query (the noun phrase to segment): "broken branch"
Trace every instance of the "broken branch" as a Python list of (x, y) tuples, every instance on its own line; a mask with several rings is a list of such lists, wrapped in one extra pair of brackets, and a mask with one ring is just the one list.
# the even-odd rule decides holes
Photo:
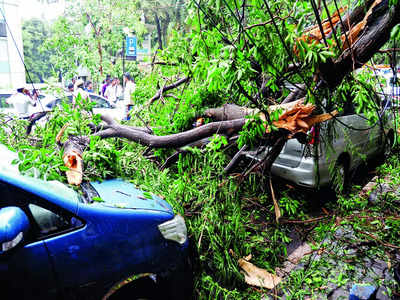
[(181, 79), (170, 85), (166, 86), (165, 86), (158, 91), (155, 96), (154, 96), (149, 100), (148, 105), (151, 105), (153, 102), (161, 97), (163, 93), (169, 90), (176, 88), (190, 80), (190, 77), (185, 77)]

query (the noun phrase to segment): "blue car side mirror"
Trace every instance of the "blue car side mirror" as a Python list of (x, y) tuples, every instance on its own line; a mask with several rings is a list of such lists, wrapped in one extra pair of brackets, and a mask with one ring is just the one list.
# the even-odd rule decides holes
[(5, 252), (14, 248), (23, 241), (25, 235), (28, 231), (30, 226), (28, 218), (22, 209), (18, 207), (7, 207), (0, 209), (0, 253)]

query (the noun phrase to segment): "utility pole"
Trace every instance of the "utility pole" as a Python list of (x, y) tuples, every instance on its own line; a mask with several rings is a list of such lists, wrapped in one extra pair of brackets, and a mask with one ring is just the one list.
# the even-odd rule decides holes
[[(122, 42), (122, 66), (123, 74), (125, 74), (125, 35)], [(123, 83), (123, 80), (122, 81)]]

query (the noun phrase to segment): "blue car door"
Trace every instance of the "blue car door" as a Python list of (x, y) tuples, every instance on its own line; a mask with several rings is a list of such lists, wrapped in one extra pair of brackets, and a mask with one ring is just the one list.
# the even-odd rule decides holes
[(79, 244), (74, 243), (74, 237), (79, 236), (84, 232), (84, 223), (71, 213), (50, 205), (47, 202), (39, 202), (33, 203), (29, 203), (28, 207), (38, 227), (38, 234), (48, 254), (54, 276), (55, 286), (57, 290), (58, 296), (62, 296), (68, 299), (75, 299), (77, 295), (77, 290), (80, 285), (75, 285), (75, 281), (72, 285), (65, 284), (65, 276), (76, 278), (80, 276), (79, 265), (75, 264), (75, 268), (61, 268), (58, 261), (60, 253), (69, 253), (68, 257), (66, 257), (65, 265), (72, 265), (76, 252), (79, 252)]
[(32, 299), (43, 298), (42, 296), (50, 297), (56, 293), (56, 283), (51, 262), (50, 263), (48, 252), (43, 241), (37, 238), (35, 222), (29, 210), (27, 200), (31, 197), (22, 190), (16, 188), (4, 182), (0, 181), (0, 189), (1, 195), (0, 208), (11, 206), (18, 206), (23, 210), (29, 219), (30, 229), (28, 233), (23, 239), (21, 243), (14, 248), (4, 252), (0, 252), (0, 285), (2, 292), (2, 300), (4, 295), (12, 295), (12, 299)]
[(12, 295), (12, 299), (36, 299), (51, 298), (56, 296), (57, 292), (56, 282), (47, 251), (43, 241), (38, 241), (29, 243), (22, 247), (18, 247), (0, 255), (0, 280), (2, 287), (1, 291), (8, 291), (4, 294)]

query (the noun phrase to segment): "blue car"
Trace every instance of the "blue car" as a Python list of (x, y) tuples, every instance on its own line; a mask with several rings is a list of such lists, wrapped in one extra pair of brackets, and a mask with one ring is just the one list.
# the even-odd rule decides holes
[(182, 217), (174, 214), (170, 205), (159, 197), (136, 189), (131, 183), (117, 179), (86, 184), (83, 188), (83, 195), (57, 181), (45, 181), (21, 175), (16, 166), (10, 163), (17, 155), (0, 145), (0, 186), (1, 190), (0, 211), (0, 282), (2, 294), (1, 299), (176, 299), (190, 299), (192, 291), (192, 277), (186, 226)]

